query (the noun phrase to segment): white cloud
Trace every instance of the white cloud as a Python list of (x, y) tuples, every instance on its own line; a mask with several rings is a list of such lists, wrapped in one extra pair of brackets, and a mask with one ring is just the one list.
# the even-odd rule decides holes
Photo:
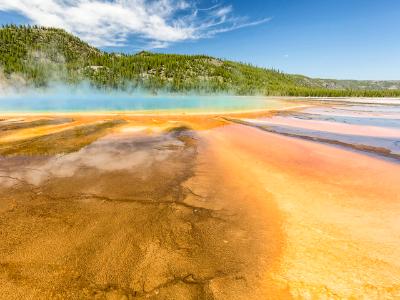
[(250, 20), (233, 16), (233, 6), (219, 4), (206, 8), (197, 8), (197, 1), (181, 0), (0, 0), (0, 11), (14, 11), (23, 15), (38, 25), (62, 28), (78, 36), (84, 40), (96, 46), (123, 46), (128, 44), (131, 37), (144, 41), (149, 48), (165, 47), (172, 43), (181, 41), (212, 37), (219, 33), (230, 31), (249, 26), (254, 26), (268, 21), (270, 19)]

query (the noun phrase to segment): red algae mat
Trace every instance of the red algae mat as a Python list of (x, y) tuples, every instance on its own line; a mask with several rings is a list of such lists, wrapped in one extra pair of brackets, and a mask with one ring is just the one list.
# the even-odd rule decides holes
[[(398, 297), (400, 292), (400, 270), (398, 262), (399, 246), (398, 232), (400, 224), (398, 220), (400, 194), (398, 184), (400, 180), (400, 165), (337, 148), (312, 142), (280, 136), (251, 128), (236, 125), (207, 133), (207, 139), (212, 148), (217, 149), (221, 158), (233, 171), (240, 170), (240, 177), (251, 178), (254, 186), (264, 190), (264, 201), (273, 202), (277, 207), (266, 220), (279, 217), (283, 240), (278, 241), (284, 245), (276, 260), (280, 263), (269, 276), (275, 284), (285, 290), (294, 298), (352, 298), (374, 297), (382, 299)], [(249, 189), (248, 205), (253, 206), (251, 194), (253, 190)]]

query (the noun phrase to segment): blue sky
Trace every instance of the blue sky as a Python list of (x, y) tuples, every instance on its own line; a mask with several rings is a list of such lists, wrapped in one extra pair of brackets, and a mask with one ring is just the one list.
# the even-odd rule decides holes
[(195, 54), (206, 54), (233, 60), (246, 62), (265, 67), (271, 67), (291, 73), (303, 74), (314, 77), (349, 79), (400, 79), (400, 0), (257, 0), (253, 1), (227, 0), (223, 1), (155, 0), (91, 0), (0, 0), (0, 23), (27, 23), (61, 27), (77, 35), (100, 48), (110, 51), (134, 52), (144, 48), (151, 48), (156, 52)]

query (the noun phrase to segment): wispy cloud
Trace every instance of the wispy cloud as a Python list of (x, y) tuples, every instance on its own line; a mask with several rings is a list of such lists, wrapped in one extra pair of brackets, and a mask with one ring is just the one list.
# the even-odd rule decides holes
[(84, 40), (96, 46), (102, 47), (109, 46), (128, 46), (131, 37), (144, 40), (148, 48), (166, 47), (172, 43), (213, 37), (217, 34), (267, 22), (271, 19), (252, 20), (248, 18), (235, 16), (233, 6), (219, 3), (210, 7), (199, 7), (198, 1), (179, 0), (39, 0), (0, 0), (0, 11), (14, 11), (25, 16), (34, 24), (62, 28), (78, 36)]

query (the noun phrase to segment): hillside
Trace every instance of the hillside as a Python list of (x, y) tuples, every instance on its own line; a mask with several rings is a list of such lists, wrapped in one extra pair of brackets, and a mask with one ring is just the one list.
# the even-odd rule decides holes
[(229, 93), (244, 95), (260, 94), (265, 95), (313, 96), (400, 96), (400, 82), (346, 81), (318, 79), (314, 79), (299, 75), (289, 75), (278, 71), (256, 67), (246, 64), (218, 59), (203, 55), (187, 55), (159, 54), (148, 52), (142, 52), (132, 55), (103, 52), (60, 29), (51, 28), (16, 26), (11, 25), (0, 28), (0, 86), (17, 84), (27, 86), (44, 87), (53, 82), (64, 82), (70, 84), (76, 84), (82, 81), (87, 81), (96, 87), (128, 90), (138, 88), (145, 89), (155, 93), (161, 90), (170, 92)]

